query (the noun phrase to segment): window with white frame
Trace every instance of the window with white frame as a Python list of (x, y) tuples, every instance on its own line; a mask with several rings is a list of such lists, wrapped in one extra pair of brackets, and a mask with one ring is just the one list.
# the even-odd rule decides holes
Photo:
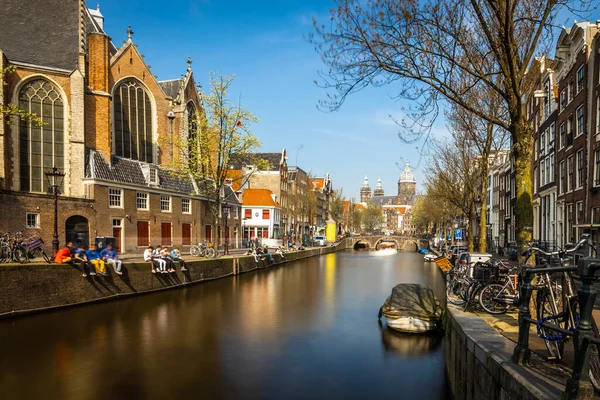
[(596, 100), (596, 133), (600, 133), (600, 96), (598, 96)]
[(119, 189), (109, 188), (109, 207), (114, 208), (121, 208), (123, 207), (122, 200), (122, 189)]
[(565, 192), (565, 164), (564, 160), (560, 162), (559, 175), (559, 186), (558, 191), (559, 189), (559, 194), (561, 194)]
[(576, 136), (578, 136), (584, 133), (584, 110), (583, 106), (582, 106), (577, 109), (577, 129)]
[(537, 160), (538, 158), (538, 152), (540, 152), (540, 150), (538, 146), (538, 141), (539, 140), (535, 139), (534, 144), (534, 160)]
[(566, 109), (567, 99), (567, 90), (565, 87), (560, 93), (560, 112), (564, 111), (565, 107)]
[(577, 74), (577, 93), (578, 93), (582, 90), (583, 90), (585, 84), (584, 77), (584, 67), (582, 66), (578, 69)]
[(540, 154), (543, 155), (544, 155), (546, 147), (545, 144), (545, 136), (546, 138), (545, 132), (542, 132), (540, 138)]
[(545, 160), (542, 160), (540, 164), (540, 187), (544, 186), (546, 182), (545, 181)]
[[(537, 169), (538, 168), (534, 167), (533, 172), (533, 176), (534, 180), (533, 185), (533, 192), (536, 193), (537, 193), (537, 189), (538, 185), (537, 186), (538, 181), (537, 174)], [(541, 177), (540, 178), (541, 180)]]
[(555, 157), (554, 153), (550, 155), (550, 157), (549, 161), (550, 161), (548, 182), (554, 182), (555, 180)]
[(581, 188), (583, 187), (584, 179), (584, 165), (583, 154), (583, 150), (579, 150), (576, 155), (577, 159), (576, 158), (577, 164), (577, 188)]
[(26, 227), (29, 228), (39, 228), (40, 226), (40, 217), (39, 213), (26, 213)]
[(546, 159), (545, 170), (545, 183), (547, 184), (551, 182), (550, 177), (550, 158), (548, 158)]
[(594, 179), (593, 186), (600, 186), (600, 148), (595, 150), (595, 160)]
[(148, 193), (141, 192), (137, 192), (136, 195), (136, 208), (139, 210), (148, 210)]
[(544, 102), (544, 119), (548, 119), (550, 112), (551, 91), (550, 83), (549, 79), (545, 81), (544, 90), (545, 95)]
[(566, 126), (564, 122), (560, 127), (560, 138), (559, 142), (560, 146), (561, 149), (565, 147)]
[(182, 198), (181, 201), (181, 212), (185, 214), (191, 214), (191, 199), (187, 198)]
[(583, 202), (579, 202), (576, 204), (577, 208), (577, 216), (576, 214), (577, 219), (576, 220), (577, 224), (580, 224), (584, 222), (584, 221)]
[(569, 156), (567, 160), (567, 189), (565, 190), (569, 191), (573, 190), (573, 175), (574, 171), (573, 160), (573, 156)]
[(569, 97), (569, 103), (574, 99), (575, 91), (575, 84), (574, 80), (571, 80), (568, 85)]
[(549, 143), (551, 147), (554, 147), (554, 144), (556, 132), (556, 128), (555, 123), (552, 123), (550, 127), (550, 134)]
[(238, 219), (239, 217), (239, 207), (233, 207), (233, 211), (234, 219)]
[(163, 212), (171, 212), (171, 196), (165, 195), (161, 195), (160, 200), (160, 210)]

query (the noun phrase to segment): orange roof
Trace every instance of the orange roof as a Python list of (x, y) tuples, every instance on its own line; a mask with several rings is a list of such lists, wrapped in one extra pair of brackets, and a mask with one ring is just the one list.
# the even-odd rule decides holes
[(279, 204), (273, 200), (272, 196), (272, 191), (265, 189), (245, 189), (242, 196), (243, 196), (242, 200), (243, 206), (266, 206), (279, 207)]
[(227, 183), (230, 183), (234, 191), (239, 191), (241, 187), (243, 177), (242, 170), (237, 170), (231, 169), (226, 171), (226, 180), (230, 180), (231, 181)]
[(309, 188), (312, 189), (322, 189), (324, 186), (325, 179), (323, 178), (315, 178), (313, 179), (309, 179)]
[(357, 203), (353, 205), (356, 207), (354, 208), (359, 209), (363, 209), (365, 208), (363, 204)]

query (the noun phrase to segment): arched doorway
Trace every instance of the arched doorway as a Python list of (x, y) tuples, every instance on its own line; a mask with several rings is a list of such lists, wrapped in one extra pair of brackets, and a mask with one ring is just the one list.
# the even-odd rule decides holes
[(71, 241), (75, 244), (80, 243), (87, 248), (89, 245), (89, 228), (88, 219), (82, 216), (72, 216), (67, 219), (65, 226), (66, 235), (66, 239), (65, 243)]

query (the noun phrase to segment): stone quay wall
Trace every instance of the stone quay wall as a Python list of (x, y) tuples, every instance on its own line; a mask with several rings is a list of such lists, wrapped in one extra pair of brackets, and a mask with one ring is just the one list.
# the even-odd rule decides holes
[(111, 267), (107, 265), (108, 276), (90, 276), (83, 278), (79, 269), (67, 264), (52, 264), (40, 263), (0, 265), (0, 318), (7, 318), (47, 310), (134, 295), (175, 288), (279, 265), (310, 257), (319, 256), (352, 247), (351, 240), (346, 239), (333, 246), (286, 253), (282, 256), (273, 253), (273, 262), (266, 260), (255, 260), (254, 256), (228, 257), (187, 261), (188, 271), (180, 272), (178, 267), (176, 273), (166, 274), (152, 274), (149, 262), (127, 262), (123, 264), (123, 275), (116, 275)]
[(549, 399), (556, 399), (561, 397), (562, 388), (557, 384), (556, 379), (548, 380), (543, 377), (550, 374), (542, 369), (547, 368), (541, 363), (530, 368), (513, 363), (511, 359), (515, 343), (501, 335), (484, 321), (476, 315), (464, 312), (455, 306), (449, 305), (444, 322), (446, 339), (445, 352), (446, 375), (450, 391), (454, 399), (518, 400)]

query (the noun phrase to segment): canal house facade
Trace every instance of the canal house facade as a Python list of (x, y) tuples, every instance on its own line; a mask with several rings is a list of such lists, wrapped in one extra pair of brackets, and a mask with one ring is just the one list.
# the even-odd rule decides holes
[[(104, 30), (104, 19), (99, 9), (88, 9), (84, 1), (64, 1), (28, 2), (6, 0), (6, 10), (0, 16), (0, 69), (11, 68), (4, 75), (5, 82), (0, 99), (2, 105), (14, 104), (41, 117), (42, 125), (16, 118), (3, 118), (0, 125), (0, 203), (12, 218), (0, 218), (0, 231), (23, 231), (26, 236), (38, 234), (49, 244), (52, 238), (54, 205), (45, 173), (55, 167), (65, 176), (59, 185), (58, 226), (60, 243), (71, 240), (90, 244), (99, 236), (114, 237), (116, 246), (121, 252), (138, 252), (149, 245), (186, 247), (195, 242), (221, 240), (239, 229), (241, 203), (228, 186), (226, 199), (232, 209), (227, 231), (212, 232), (213, 223), (208, 202), (192, 179), (170, 171), (169, 166), (176, 156), (173, 150), (173, 136), (189, 137), (195, 128), (195, 116), (203, 110), (189, 58), (182, 78), (165, 81), (157, 80), (133, 40), (133, 29), (126, 29), (127, 40), (117, 48)], [(27, 24), (21, 24), (23, 15), (30, 19)], [(40, 12), (40, 7), (47, 8), (49, 12)]]

